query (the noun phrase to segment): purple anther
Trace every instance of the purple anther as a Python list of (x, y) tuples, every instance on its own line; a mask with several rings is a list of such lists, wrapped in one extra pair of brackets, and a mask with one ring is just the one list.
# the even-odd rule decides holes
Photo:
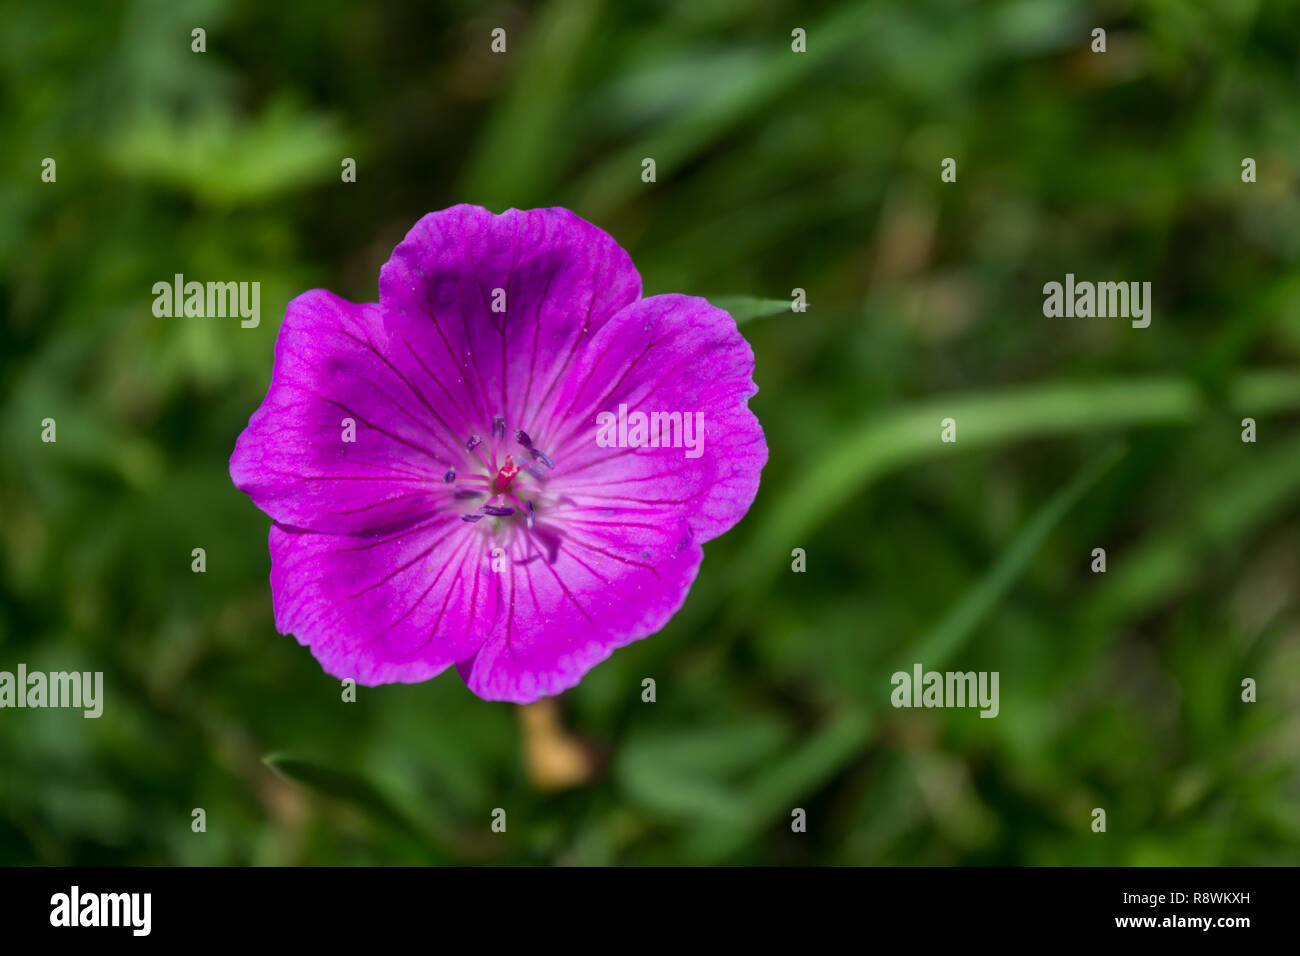
[(532, 501), (527, 501), (526, 520), (526, 524), (528, 528), (532, 528), (535, 522), (535, 507)]
[(505, 438), (506, 430), (505, 420), (503, 416), (498, 415), (493, 417), (492, 422), (492, 433), (494, 438)]
[(531, 450), (533, 443), (529, 435), (521, 429), (515, 431), (515, 439), (524, 447)]
[(444, 483), (453, 483), (456, 478), (456, 473), (454, 468), (448, 468), (443, 477)]
[(481, 444), (482, 439), (477, 435), (473, 435), (466, 442), (465, 447), (467, 452), (471, 451)]
[(483, 497), (485, 493), (483, 492), (470, 489), (457, 489), (452, 497), (459, 500), (476, 499)]
[(530, 450), (535, 459), (540, 460), (547, 468), (554, 469), (554, 464), (551, 458), (543, 452), (535, 448), (530, 448)]
[(515, 509), (511, 507), (490, 505), (484, 505), (482, 511), (485, 515), (489, 515), (497, 517), (505, 517), (513, 514)]
[(464, 514), (460, 516), (461, 520), (472, 523), (480, 521), (484, 516), (481, 514)]

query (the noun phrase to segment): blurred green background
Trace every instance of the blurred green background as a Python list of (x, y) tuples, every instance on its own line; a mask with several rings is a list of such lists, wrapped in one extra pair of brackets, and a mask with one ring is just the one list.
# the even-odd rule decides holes
[[(1244, 0), (799, 2), (554, 0), (546, 3), (152, 2), (0, 5), (1, 532), (0, 669), (103, 670), (106, 702), (99, 721), (72, 711), (0, 710), (0, 864), (180, 864), (414, 863), (1275, 864), (1300, 861), (1300, 268), (1298, 4)], [(361, 689), (354, 704), (296, 642), (273, 631), (265, 516), (231, 486), (226, 465), (237, 435), (265, 393), (283, 303), (310, 287), (373, 302), (380, 265), (416, 218), (455, 203), (569, 207), (608, 231), (633, 255), (648, 294), (683, 291), (731, 304), (752, 344), (771, 461), (749, 518), (712, 545), (687, 605), (664, 632), (617, 653), (560, 700), (558, 719), (595, 761), (585, 782), (556, 792), (538, 784), (518, 707), (475, 699), (452, 672), (423, 685)], [(1153, 282), (1153, 323), (1043, 317), (1041, 287), (1069, 271), (1081, 279)], [(999, 671), (1002, 712), (892, 709), (890, 672), (925, 668)], [(263, 322), (153, 317), (151, 285), (180, 271), (189, 279), (261, 281)], [(938, 442), (943, 417), (958, 420), (958, 444)], [(1108, 29), (1108, 52), (1089, 52), (1094, 26)], [(508, 53), (489, 52), (492, 28), (506, 28)], [(357, 159), (357, 183), (339, 182), (342, 158)], [(939, 181), (942, 158), (957, 159), (957, 183)], [(808, 312), (788, 311), (793, 288), (807, 290)], [(42, 158), (57, 159), (57, 183), (40, 182)], [(1258, 703), (1240, 701), (1242, 678), (1258, 681)], [(641, 158), (656, 158), (658, 182), (641, 182)], [(1107, 548), (1107, 573), (1089, 571), (1094, 547)], [(57, 419), (57, 444), (40, 442), (43, 418)], [(1258, 183), (1241, 182), (1242, 158), (1258, 161)], [(207, 549), (207, 573), (191, 573), (192, 548)], [(192, 28), (207, 30), (207, 53), (190, 52)], [(1245, 416), (1258, 420), (1258, 442), (1240, 441)], [(808, 832), (790, 832), (794, 807), (807, 810)], [(1107, 810), (1107, 833), (1091, 832), (1092, 808)], [(642, 678), (657, 679), (657, 702), (641, 702)], [(806, 549), (807, 573), (791, 573), (792, 549)], [(506, 834), (488, 828), (496, 807), (508, 811)], [(807, 53), (791, 52), (793, 28), (807, 30)]]

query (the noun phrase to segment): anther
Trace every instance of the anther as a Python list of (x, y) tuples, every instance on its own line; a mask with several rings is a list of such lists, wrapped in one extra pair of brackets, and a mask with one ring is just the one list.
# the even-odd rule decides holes
[(526, 524), (528, 528), (533, 528), (535, 521), (535, 508), (534, 504), (531, 500), (527, 502), (526, 519)]
[(443, 477), (444, 483), (453, 483), (456, 478), (456, 473), (454, 468), (448, 468)]
[(476, 499), (484, 497), (484, 492), (477, 491), (469, 489), (457, 489), (453, 496), (456, 499)]
[(474, 523), (479, 521), (485, 516), (481, 514), (464, 514), (460, 516), (462, 520), (470, 523)]
[(535, 448), (529, 448), (534, 458), (540, 460), (547, 468), (554, 469), (554, 464), (551, 458), (543, 452)]
[(511, 507), (488, 505), (484, 505), (482, 511), (484, 514), (498, 517), (505, 517), (513, 514), (515, 509)]
[(515, 439), (524, 447), (531, 450), (533, 443), (529, 435), (521, 429), (515, 431)]
[(465, 448), (467, 452), (471, 451), (481, 443), (482, 439), (477, 435), (473, 435), (466, 441)]
[(493, 417), (492, 422), (492, 433), (494, 438), (504, 438), (506, 433), (505, 420), (503, 416), (498, 415)]

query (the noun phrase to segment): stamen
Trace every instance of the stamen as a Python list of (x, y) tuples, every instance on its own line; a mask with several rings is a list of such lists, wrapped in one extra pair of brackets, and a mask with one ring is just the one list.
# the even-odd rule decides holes
[[(489, 463), (480, 447), (484, 442), (480, 435), (471, 435), (465, 443), (466, 453), (472, 453), (486, 472), (458, 475), (455, 468), (449, 466), (443, 477), (445, 483), (454, 484), (453, 497), (458, 500), (485, 499), (487, 503), (481, 504), (477, 513), (460, 515), (466, 523), (476, 523), (486, 517), (505, 518), (521, 512), (529, 529), (535, 528), (537, 510), (535, 502), (522, 499), (511, 486), (521, 470), (542, 485), (546, 479), (544, 468), (555, 468), (552, 459), (534, 446), (532, 437), (522, 429), (514, 429), (513, 436), (528, 454), (520, 456), (531, 463), (516, 462), (513, 455), (505, 454), (503, 462), (498, 466), (498, 451), (506, 451), (496, 443), (507, 436), (505, 415), (494, 415), (491, 420), (491, 441), (487, 447)], [(513, 504), (492, 503), (503, 499)]]

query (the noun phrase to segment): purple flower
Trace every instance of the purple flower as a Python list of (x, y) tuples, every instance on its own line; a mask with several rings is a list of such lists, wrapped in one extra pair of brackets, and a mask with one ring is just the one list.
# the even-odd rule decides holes
[[(279, 333), (269, 393), (239, 438), (229, 466), (234, 483), (273, 519), (269, 539), (275, 626), (310, 648), (328, 674), (368, 684), (427, 681), (454, 663), (470, 689), (481, 697), (526, 703), (571, 687), (613, 650), (661, 629), (683, 603), (702, 559), (702, 544), (733, 526), (751, 506), (768, 453), (762, 431), (746, 402), (753, 393), (753, 354), (729, 315), (700, 298), (673, 294), (642, 298), (640, 278), (629, 257), (608, 235), (565, 209), (509, 210), (500, 216), (463, 204), (423, 217), (396, 248), (379, 275), (379, 304), (354, 304), (318, 289), (291, 300)], [(597, 432), (616, 415), (621, 424)]]

